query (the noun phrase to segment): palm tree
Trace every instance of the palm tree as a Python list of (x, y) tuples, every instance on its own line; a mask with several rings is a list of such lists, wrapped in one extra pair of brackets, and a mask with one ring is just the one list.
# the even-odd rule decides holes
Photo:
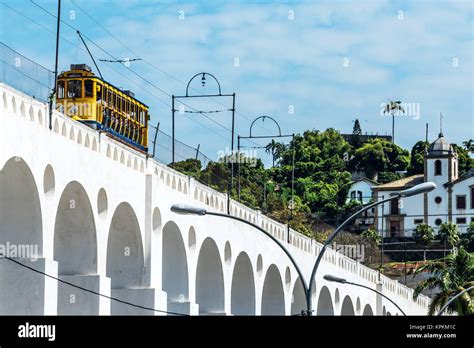
[(285, 145), (283, 143), (277, 142), (276, 142), (273, 138), (269, 144), (265, 146), (265, 151), (268, 155), (269, 154), (271, 153), (273, 162), (273, 168), (275, 165), (275, 160), (280, 157), (282, 153), (285, 149)]
[(452, 248), (458, 245), (460, 240), (460, 236), (458, 230), (457, 225), (453, 223), (449, 222), (446, 222), (441, 225), (437, 236), (443, 244), (445, 250), (447, 245), (451, 248)]
[[(413, 297), (415, 300), (425, 289), (437, 289), (441, 290), (433, 298), (429, 306), (428, 315), (433, 315), (454, 296), (465, 289), (474, 285), (474, 257), (467, 252), (464, 248), (460, 248), (457, 252), (449, 255), (446, 258), (426, 263), (414, 271), (414, 276), (423, 272), (431, 273), (430, 277), (420, 282), (415, 289)], [(474, 290), (470, 290), (455, 300), (448, 306), (447, 311), (461, 315), (467, 315), (474, 314)]]
[(423, 260), (426, 261), (426, 248), (431, 245), (434, 239), (434, 231), (432, 227), (427, 224), (419, 224), (416, 228), (414, 234), (413, 232), (413, 237), (415, 241), (418, 245), (423, 246), (424, 250), (423, 256)]
[(404, 113), (406, 112), (405, 111), (401, 105), (401, 101), (396, 101), (388, 100), (388, 103), (385, 105), (383, 113), (388, 113), (392, 115), (392, 142), (393, 144), (395, 139), (394, 134), (395, 118), (395, 114), (400, 111)]

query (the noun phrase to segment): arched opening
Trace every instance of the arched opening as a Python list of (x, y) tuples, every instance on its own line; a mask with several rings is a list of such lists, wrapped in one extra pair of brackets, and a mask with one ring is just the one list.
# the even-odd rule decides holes
[(47, 197), (51, 197), (54, 195), (55, 187), (55, 178), (54, 171), (51, 165), (47, 165), (44, 172), (43, 181), (43, 186), (44, 192)]
[(292, 315), (297, 314), (301, 314), (302, 312), (303, 311), (307, 309), (306, 297), (304, 289), (301, 282), (301, 278), (299, 277), (298, 277), (294, 285), (292, 294), (291, 313)]
[(133, 208), (127, 202), (123, 202), (118, 205), (115, 211), (112, 218), (108, 237), (107, 248), (107, 256), (106, 275), (111, 278), (111, 284), (113, 289), (133, 288), (140, 288), (144, 263), (143, 250), (142, 242), (139, 224)]
[(184, 241), (178, 226), (174, 222), (170, 221), (164, 225), (163, 230), (162, 273), (162, 284), (163, 290), (167, 292), (168, 302), (181, 302), (188, 301), (189, 288), (188, 281), (188, 268)]
[(255, 288), (254, 277), (251, 262), (249, 257), (245, 252), (241, 252), (238, 256), (235, 263), (232, 277), (231, 296), (231, 312), (235, 315), (255, 315)]
[(363, 316), (373, 316), (373, 311), (370, 305), (368, 303), (364, 308), (363, 312)]
[(441, 160), (436, 160), (435, 163), (435, 176), (443, 175), (442, 174), (442, 164)]
[(96, 231), (92, 207), (89, 199), (82, 185), (75, 181), (73, 181), (66, 186), (61, 196), (56, 214), (54, 233), (54, 258), (58, 263), (58, 273), (62, 275), (95, 274), (97, 271), (97, 246)]
[(24, 160), (19, 157), (14, 157), (7, 161), (0, 173), (0, 244), (5, 245), (8, 243), (18, 245), (33, 245), (37, 250), (37, 257), (42, 257), (42, 218), (40, 202), (37, 186), (30, 169)]
[(325, 286), (324, 285), (320, 292), (318, 301), (317, 306), (317, 315), (334, 315), (334, 309), (332, 301), (332, 298), (329, 289)]
[(263, 290), (262, 295), (262, 302), (261, 315), (285, 315), (285, 308), (284, 293), (282, 281), (278, 268), (273, 264), (272, 264), (267, 271), (264, 282)]
[(199, 305), (199, 310), (200, 314), (224, 314), (224, 283), (222, 265), (218, 248), (216, 244), (211, 238), (207, 238), (203, 243), (200, 250), (198, 259), (196, 275), (196, 301)]
[[(34, 261), (36, 257), (42, 257), (43, 242), (42, 233), (42, 221), (41, 208), (38, 190), (33, 176), (28, 165), (18, 156), (7, 161), (0, 173), (0, 244), (4, 246), (8, 244), (14, 246), (27, 246), (27, 249), (17, 248), (16, 252), (9, 248), (3, 252), (11, 258), (24, 258), (21, 262), (36, 268)], [(0, 282), (1, 286), (0, 297), (0, 313), (4, 315), (45, 315), (44, 300), (44, 287), (45, 277), (5, 259), (0, 259)]]
[(355, 314), (354, 307), (352, 301), (349, 296), (346, 296), (343, 301), (341, 311), (341, 316), (354, 316)]

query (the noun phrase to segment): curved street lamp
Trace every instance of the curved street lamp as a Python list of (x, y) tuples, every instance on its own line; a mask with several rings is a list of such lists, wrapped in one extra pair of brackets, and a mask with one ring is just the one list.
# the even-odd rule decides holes
[(332, 275), (327, 274), (322, 278), (324, 279), (331, 282), (336, 282), (342, 284), (347, 284), (356, 286), (364, 288), (374, 292), (385, 298), (397, 307), (400, 312), (405, 316), (406, 316), (405, 312), (392, 300), (381, 292), (364, 285), (347, 281), (347, 280), (342, 278), (336, 277)]
[(456, 299), (465, 293), (473, 289), (474, 289), (474, 286), (472, 286), (465, 289), (454, 296), (441, 308), (437, 315), (437, 316), (441, 316), (442, 314), (451, 303)]
[(433, 190), (437, 186), (432, 182), (426, 182), (394, 194), (389, 198), (369, 204), (365, 206), (347, 219), (330, 235), (323, 245), (323, 247), (319, 253), (313, 268), (312, 271), (310, 281), (308, 287), (302, 272), (291, 254), (288, 250), (279, 240), (259, 226), (241, 218), (229, 215), (208, 211), (207, 209), (183, 204), (175, 204), (171, 206), (171, 211), (183, 215), (199, 215), (197, 216), (212, 215), (232, 219), (242, 222), (255, 228), (266, 235), (276, 243), (288, 257), (295, 268), (300, 278), (304, 290), (307, 306), (305, 315), (312, 315), (312, 300), (311, 296), (315, 281), (315, 276), (321, 260), (328, 246), (341, 230), (350, 222), (362, 213), (376, 206), (387, 202), (393, 199), (407, 197), (429, 192)]

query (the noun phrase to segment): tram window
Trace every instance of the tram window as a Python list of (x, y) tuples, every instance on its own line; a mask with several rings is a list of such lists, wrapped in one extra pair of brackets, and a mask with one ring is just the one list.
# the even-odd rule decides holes
[(97, 83), (96, 84), (96, 99), (97, 101), (101, 101), (103, 99), (102, 97), (103, 89), (101, 85)]
[(82, 81), (80, 80), (70, 80), (68, 81), (67, 90), (67, 94), (68, 98), (81, 98), (82, 96)]
[(85, 97), (93, 97), (93, 90), (94, 82), (91, 80), (86, 80), (84, 81)]
[(57, 97), (58, 99), (62, 99), (64, 98), (65, 90), (65, 81), (58, 81), (57, 86)]
[(109, 104), (110, 107), (114, 106), (113, 105), (113, 97), (112, 92), (109, 88), (108, 90), (108, 100), (107, 100)]

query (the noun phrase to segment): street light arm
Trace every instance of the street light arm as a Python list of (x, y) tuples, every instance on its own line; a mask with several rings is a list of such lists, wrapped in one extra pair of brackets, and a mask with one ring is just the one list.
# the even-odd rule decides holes
[(307, 304), (309, 304), (310, 298), (310, 292), (308, 292), (308, 288), (303, 274), (297, 263), (291, 254), (285, 246), (276, 238), (265, 230), (259, 226), (248, 221), (244, 219), (230, 215), (207, 211), (205, 215), (212, 215), (221, 217), (228, 218), (244, 223), (253, 227), (257, 229), (273, 240), (288, 257), (295, 268), (300, 278), (305, 293)]
[(328, 245), (330, 245), (333, 240), (343, 228), (349, 224), (352, 220), (362, 213), (376, 206), (387, 202), (400, 197), (400, 195), (398, 194), (389, 198), (366, 205), (366, 206), (352, 215), (347, 219), (339, 226), (333, 232), (327, 239), (324, 244), (318, 256), (313, 268), (309, 282), (309, 292), (311, 295), (314, 282), (314, 278), (319, 265), (322, 258)]
[(383, 297), (389, 301), (398, 308), (399, 311), (405, 316), (406, 316), (405, 312), (392, 300), (381, 292), (379, 291), (364, 285), (356, 283), (346, 281), (345, 284), (348, 284), (364, 288), (374, 292), (378, 294)]
[(441, 308), (437, 315), (437, 316), (441, 316), (442, 314), (449, 305), (456, 299), (465, 293), (473, 289), (474, 289), (474, 286), (472, 286), (465, 289), (454, 296)]

